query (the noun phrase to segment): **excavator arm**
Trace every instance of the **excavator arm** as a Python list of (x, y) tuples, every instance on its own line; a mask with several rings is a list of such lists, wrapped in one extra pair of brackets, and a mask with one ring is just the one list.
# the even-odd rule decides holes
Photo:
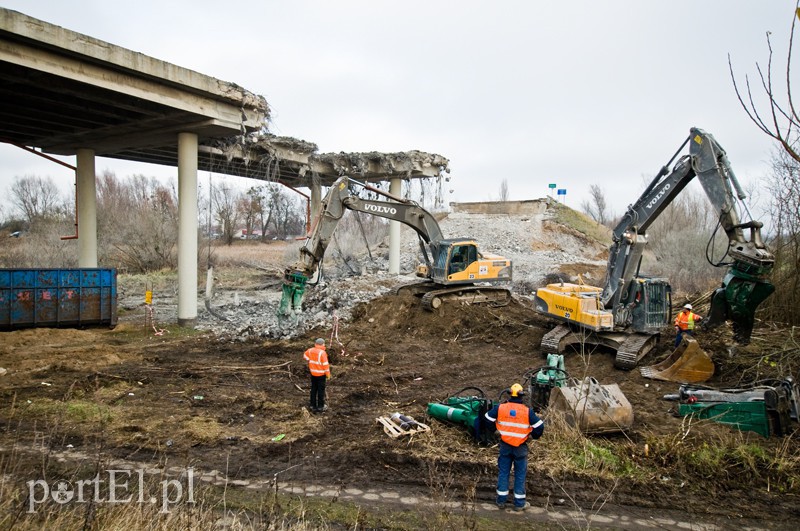
[[(718, 213), (720, 225), (728, 237), (727, 256), (731, 259), (726, 264), (729, 268), (720, 287), (714, 293), (707, 326), (716, 326), (727, 320), (733, 322), (735, 339), (740, 342), (748, 342), (752, 329), (756, 307), (774, 291), (774, 287), (766, 279), (774, 264), (774, 258), (764, 243), (761, 234), (762, 223), (754, 220), (741, 222), (737, 204), (750, 216), (744, 201), (746, 197), (731, 167), (724, 150), (711, 135), (698, 128), (691, 128), (689, 136), (672, 158), (659, 172), (637, 201), (631, 206), (613, 232), (613, 242), (610, 250), (606, 279), (601, 298), (604, 307), (614, 313), (616, 321), (625, 314), (623, 310), (632, 284), (637, 276), (643, 250), (647, 241), (646, 230), (693, 178), (698, 178), (708, 198)], [(689, 143), (690, 153), (681, 157), (670, 172), (668, 166)]]
[[(434, 216), (413, 201), (402, 199), (365, 184), (358, 182), (346, 177), (340, 177), (330, 188), (322, 202), (322, 210), (304, 244), (300, 250), (300, 259), (292, 266), (286, 269), (284, 274), (283, 295), (279, 311), (282, 316), (299, 311), (305, 287), (309, 279), (315, 275), (330, 243), (334, 232), (346, 210), (362, 212), (400, 222), (414, 229), (421, 238), (420, 246), (430, 271), (431, 259), (428, 255), (425, 244), (435, 244), (443, 239), (443, 234)], [(357, 184), (365, 189), (386, 197), (392, 201), (367, 200), (352, 194), (349, 184)]]

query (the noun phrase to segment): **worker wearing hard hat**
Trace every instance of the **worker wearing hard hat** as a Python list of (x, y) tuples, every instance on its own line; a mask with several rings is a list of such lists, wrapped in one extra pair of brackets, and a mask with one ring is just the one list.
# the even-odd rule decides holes
[(513, 464), (514, 472), (513, 504), (515, 511), (524, 511), (529, 505), (526, 500), (525, 482), (526, 478), (528, 449), (527, 444), (528, 439), (538, 439), (544, 431), (544, 425), (535, 412), (524, 404), (522, 399), (524, 394), (521, 384), (514, 383), (509, 390), (510, 397), (508, 401), (498, 405), (484, 415), (486, 420), (494, 424), (501, 437), (499, 445), (498, 466), (499, 470), (496, 494), (496, 504), (501, 509), (505, 508), (509, 493), (510, 472)]
[(677, 348), (680, 344), (684, 334), (693, 335), (695, 329), (696, 323), (703, 319), (700, 315), (693, 313), (692, 309), (692, 305), (688, 303), (684, 305), (683, 309), (676, 317), (674, 323), (676, 333), (675, 348)]
[(308, 366), (311, 377), (310, 407), (311, 413), (321, 413), (327, 409), (325, 402), (325, 392), (326, 382), (331, 376), (330, 368), (324, 339), (320, 338), (316, 340), (315, 345), (304, 352), (304, 360), (308, 362)]

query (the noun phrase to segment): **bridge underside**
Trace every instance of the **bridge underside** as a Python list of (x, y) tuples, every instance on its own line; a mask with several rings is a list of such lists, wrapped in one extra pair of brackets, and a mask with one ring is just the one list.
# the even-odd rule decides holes
[[(391, 192), (399, 195), (401, 179), (438, 178), (448, 170), (449, 160), (439, 155), (415, 151), (392, 153), (367, 152), (318, 154), (315, 143), (268, 134), (270, 108), (264, 98), (233, 83), (223, 81), (0, 7), (0, 141), (45, 154), (76, 156), (79, 238), (79, 263), (83, 267), (96, 267), (95, 156), (178, 167), (179, 204), (179, 322), (191, 323), (197, 315), (197, 170), (282, 183), (295, 189), (309, 187), (313, 212), (321, 196), (320, 187), (329, 185), (343, 174), (367, 182), (390, 181)], [(399, 268), (399, 232), (395, 243), (390, 244), (390, 270)]]

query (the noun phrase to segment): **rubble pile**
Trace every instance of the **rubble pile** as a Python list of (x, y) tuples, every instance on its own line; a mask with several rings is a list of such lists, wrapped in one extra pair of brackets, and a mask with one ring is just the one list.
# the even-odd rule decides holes
[[(242, 341), (253, 338), (293, 338), (315, 328), (330, 328), (336, 319), (343, 321), (350, 319), (352, 310), (356, 305), (390, 293), (397, 286), (415, 281), (414, 271), (421, 258), (416, 232), (406, 227), (401, 228), (401, 275), (388, 275), (388, 244), (371, 250), (372, 258), (365, 257), (359, 267), (344, 267), (333, 253), (326, 256), (323, 280), (317, 286), (307, 286), (304, 302), (304, 311), (298, 315), (279, 319), (277, 314), (282, 293), (280, 278), (272, 279), (266, 288), (247, 292), (217, 292), (210, 304), (213, 312), (207, 311), (203, 300), (199, 305), (198, 328), (211, 331), (225, 341)], [(585, 264), (605, 267), (605, 262), (595, 259), (603, 248), (598, 244), (588, 244), (567, 231), (560, 231), (547, 224), (547, 212), (543, 214), (529, 215), (452, 213), (439, 222), (445, 237), (470, 237), (475, 239), (483, 252), (498, 254), (511, 258), (514, 267), (512, 290), (519, 297), (530, 296), (534, 288), (540, 285), (546, 276), (558, 272), (561, 264)], [(584, 279), (599, 282), (586, 272)]]

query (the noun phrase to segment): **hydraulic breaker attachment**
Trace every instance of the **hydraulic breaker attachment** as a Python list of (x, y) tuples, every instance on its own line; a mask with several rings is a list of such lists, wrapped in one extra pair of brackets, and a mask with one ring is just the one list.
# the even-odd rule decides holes
[(712, 329), (728, 320), (732, 322), (735, 341), (742, 344), (749, 343), (754, 324), (756, 308), (776, 290), (774, 286), (762, 277), (770, 268), (761, 268), (738, 262), (729, 269), (723, 280), (722, 286), (714, 291), (711, 300), (711, 307), (708, 318), (704, 326)]
[(689, 415), (701, 419), (707, 419), (734, 427), (742, 431), (753, 431), (765, 437), (774, 436), (784, 436), (796, 431), (796, 426), (792, 421), (797, 421), (798, 391), (793, 379), (790, 377), (784, 380), (773, 381), (750, 388), (730, 389), (719, 390), (688, 385), (681, 386), (677, 395), (666, 395), (665, 399), (680, 401), (678, 413), (681, 417)]
[(282, 297), (278, 313), (279, 316), (286, 316), (298, 313), (301, 311), (302, 300), (308, 278), (303, 274), (295, 270), (287, 269), (284, 275), (282, 291)]
[(530, 406), (537, 413), (548, 407), (553, 387), (562, 386), (569, 378), (564, 362), (564, 356), (557, 354), (551, 353), (547, 355), (547, 364), (537, 369), (533, 369), (525, 372), (522, 379), (527, 382), (528, 392), (530, 399)]
[(659, 363), (651, 366), (640, 368), (642, 376), (653, 379), (683, 383), (698, 383), (707, 381), (713, 375), (715, 367), (711, 359), (699, 346), (696, 340), (688, 335), (684, 335), (680, 344), (671, 355)]
[[(443, 422), (460, 425), (466, 427), (469, 433), (480, 443), (490, 442), (491, 436), (489, 422), (485, 420), (484, 414), (492, 409), (494, 403), (486, 397), (481, 389), (473, 387), (469, 387), (462, 390), (440, 403), (428, 403), (427, 408), (427, 415)], [(469, 390), (474, 390), (479, 394), (469, 396), (461, 394)]]

